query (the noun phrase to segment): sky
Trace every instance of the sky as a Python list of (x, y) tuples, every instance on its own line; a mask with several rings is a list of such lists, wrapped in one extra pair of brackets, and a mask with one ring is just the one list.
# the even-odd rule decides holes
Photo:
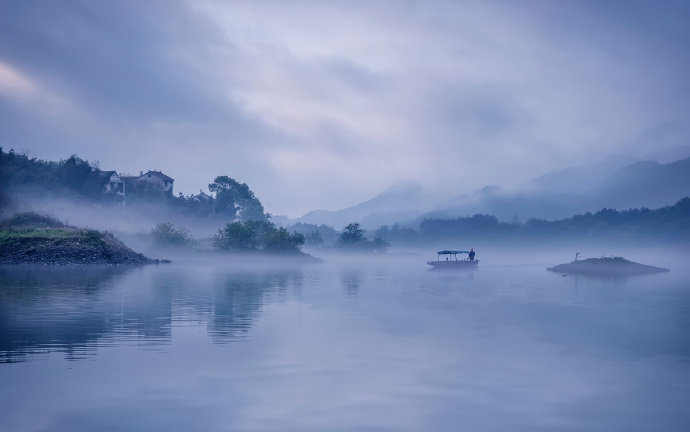
[(258, 1), (169, 0), (163, 1), (0, 1), (0, 146), (52, 161), (75, 155), (99, 163), (102, 169), (128, 173), (157, 169), (175, 178), (175, 193), (196, 194), (220, 174), (248, 184), (270, 213), (296, 217), (314, 209), (338, 209), (359, 203), (396, 184), (410, 180), (449, 195), (467, 193), (489, 184), (509, 188), (546, 172), (570, 166), (590, 164), (615, 155), (641, 156), (690, 144), (690, 54), (690, 2), (656, 1)]

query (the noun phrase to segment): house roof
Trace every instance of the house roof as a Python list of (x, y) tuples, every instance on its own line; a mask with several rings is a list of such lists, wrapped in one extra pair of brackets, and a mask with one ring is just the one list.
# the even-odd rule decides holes
[(140, 178), (146, 176), (150, 174), (155, 176), (165, 181), (173, 181), (175, 180), (159, 171), (151, 171), (151, 170), (141, 176)]
[(113, 174), (117, 174), (116, 171), (112, 170), (113, 171), (100, 171), (100, 175), (105, 177), (109, 177), (113, 175)]
[(203, 199), (211, 199), (212, 197), (213, 196), (209, 195), (202, 191), (200, 191), (200, 193), (196, 195), (193, 195), (192, 198)]

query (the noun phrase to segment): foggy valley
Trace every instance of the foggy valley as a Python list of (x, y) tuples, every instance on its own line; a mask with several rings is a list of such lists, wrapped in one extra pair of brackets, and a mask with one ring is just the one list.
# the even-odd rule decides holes
[(458, 431), (687, 431), (690, 426), (690, 266), (690, 192), (689, 3), (673, 0), (654, 2), (531, 1), (261, 2), (220, 1), (66, 2), (0, 1), (0, 388), (0, 431)]

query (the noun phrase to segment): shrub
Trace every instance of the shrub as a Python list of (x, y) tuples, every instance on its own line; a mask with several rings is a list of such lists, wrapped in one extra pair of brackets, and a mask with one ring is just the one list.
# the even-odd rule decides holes
[(176, 227), (172, 223), (164, 222), (159, 224), (151, 231), (152, 241), (153, 245), (159, 247), (181, 247), (190, 245), (193, 241), (193, 240), (188, 230), (180, 226)]

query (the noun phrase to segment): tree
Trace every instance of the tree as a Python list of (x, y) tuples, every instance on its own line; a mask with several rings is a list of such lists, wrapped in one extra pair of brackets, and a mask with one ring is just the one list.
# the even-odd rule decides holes
[(355, 222), (349, 224), (345, 227), (343, 232), (339, 238), (340, 242), (344, 245), (353, 245), (365, 241), (364, 235), (365, 231), (360, 227), (360, 224)]
[(294, 232), (291, 234), (287, 229), (282, 227), (278, 228), (272, 223), (268, 221), (262, 221), (252, 220), (245, 222), (236, 221), (227, 224), (225, 228), (220, 230), (215, 237), (215, 242), (216, 246), (222, 249), (249, 250), (260, 250), (276, 252), (297, 252), (301, 246), (305, 243), (305, 239), (304, 235)]
[(182, 227), (176, 227), (171, 223), (165, 222), (163, 223), (159, 223), (151, 232), (153, 246), (164, 247), (180, 247), (188, 245), (193, 241), (189, 232), (189, 231)]
[(235, 220), (245, 221), (256, 220), (266, 220), (263, 206), (253, 193), (249, 188), (246, 183), (240, 183), (233, 179), (227, 176), (219, 176), (215, 178), (213, 183), (209, 184), (209, 190), (215, 194), (214, 210), (216, 214), (223, 214), (228, 216)]
[(221, 229), (215, 237), (215, 242), (216, 246), (222, 249), (241, 249), (245, 250), (250, 249), (255, 249), (258, 245), (256, 229), (250, 225), (246, 225), (241, 222), (235, 221), (237, 222), (228, 223), (225, 228)]
[(299, 233), (294, 233), (290, 234), (286, 228), (281, 227), (271, 230), (265, 237), (263, 243), (264, 250), (276, 251), (283, 252), (296, 250), (305, 243), (305, 236)]

